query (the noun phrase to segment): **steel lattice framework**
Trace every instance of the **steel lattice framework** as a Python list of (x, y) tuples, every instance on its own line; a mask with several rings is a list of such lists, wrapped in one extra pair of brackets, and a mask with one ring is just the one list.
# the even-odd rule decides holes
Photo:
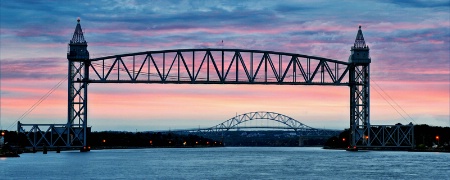
[[(348, 85), (344, 78), (349, 70), (349, 63), (325, 58), (296, 54), (279, 52), (255, 50), (235, 49), (178, 49), (174, 50), (151, 51), (103, 57), (99, 58), (91, 59), (92, 64), (89, 68), (94, 76), (88, 80), (84, 80), (90, 83), (163, 83), (186, 84), (270, 84), (303, 85)], [(82, 78), (78, 81), (83, 82)]]
[(362, 32), (360, 25), (359, 28), (354, 45), (351, 48), (351, 54), (348, 60), (350, 64), (350, 78), (349, 76), (350, 84), (350, 122), (351, 136), (350, 138), (351, 146), (355, 147), (358, 145), (366, 146), (370, 146), (370, 85), (370, 67), (371, 59), (369, 55), (369, 48), (366, 44)]
[(413, 124), (405, 125), (401, 125), (373, 125), (370, 127), (368, 135), (366, 140), (370, 147), (380, 148), (387, 147), (392, 147), (409, 148), (414, 147), (414, 129)]
[[(292, 118), (288, 116), (274, 112), (257, 111), (259, 112), (251, 112), (239, 115), (229, 119), (215, 126), (208, 128), (189, 129), (181, 130), (171, 130), (171, 132), (192, 133), (198, 133), (202, 134), (213, 133), (222, 133), (230, 130), (243, 128), (248, 129), (261, 129), (265, 128), (272, 129), (288, 129), (293, 130), (300, 136), (333, 136), (338, 135), (341, 131), (336, 130), (320, 129), (314, 128), (304, 124), (299, 121)], [(273, 121), (278, 122), (285, 125), (285, 127), (267, 126), (251, 126), (239, 127), (240, 124), (250, 121), (254, 121), (255, 120), (269, 120)]]
[[(352, 146), (369, 146), (379, 138), (373, 137), (383, 133), (371, 129), (370, 120), (370, 63), (369, 48), (366, 44), (360, 26), (354, 45), (351, 49), (351, 54), (347, 62), (319, 57), (300, 54), (259, 50), (210, 48), (204, 49), (183, 49), (152, 51), (116, 55), (90, 59), (79, 19), (74, 34), (68, 48), (68, 121), (63, 127), (61, 125), (25, 124), (18, 123), (18, 132), (25, 132), (33, 147), (37, 147), (41, 142), (51, 147), (57, 144), (63, 144), (68, 147), (86, 147), (87, 134), (89, 130), (87, 126), (88, 112), (88, 85), (98, 83), (192, 84), (235, 84), (280, 85), (312, 85), (335, 86), (350, 86), (350, 124), (351, 134), (350, 141)], [(271, 116), (276, 114), (264, 114), (256, 113), (230, 119), (219, 127), (225, 129), (244, 121), (251, 116)], [(283, 116), (274, 116), (282, 119), (273, 119), (296, 129), (307, 129), (305, 125), (297, 121), (290, 120)], [(43, 134), (41, 129), (49, 129)], [(408, 135), (407, 140), (413, 144)], [(29, 131), (23, 128), (31, 127)]]

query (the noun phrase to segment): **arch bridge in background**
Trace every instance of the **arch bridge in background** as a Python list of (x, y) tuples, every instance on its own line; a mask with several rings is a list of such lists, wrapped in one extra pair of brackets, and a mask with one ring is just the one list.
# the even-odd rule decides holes
[[(193, 133), (196, 134), (221, 133), (232, 130), (247, 129), (273, 129), (292, 130), (299, 136), (324, 136), (329, 137), (338, 135), (343, 130), (320, 129), (311, 127), (303, 123), (288, 116), (279, 113), (273, 112), (257, 111), (259, 112), (251, 112), (235, 116), (215, 126), (208, 128), (198, 128), (178, 130), (172, 130), (169, 132), (175, 132), (185, 134)], [(246, 126), (240, 127), (239, 125), (246, 122), (256, 120), (267, 120), (274, 121), (280, 123), (284, 125), (284, 127), (272, 126)]]

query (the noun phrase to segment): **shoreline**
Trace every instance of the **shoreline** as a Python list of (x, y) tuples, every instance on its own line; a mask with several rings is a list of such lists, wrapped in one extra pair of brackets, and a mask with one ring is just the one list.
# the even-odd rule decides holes
[[(416, 152), (435, 152), (450, 153), (450, 150), (442, 149), (404, 149), (386, 148), (361, 148), (353, 151), (399, 151)], [(349, 150), (346, 148), (337, 148), (323, 147), (323, 149), (330, 150)]]

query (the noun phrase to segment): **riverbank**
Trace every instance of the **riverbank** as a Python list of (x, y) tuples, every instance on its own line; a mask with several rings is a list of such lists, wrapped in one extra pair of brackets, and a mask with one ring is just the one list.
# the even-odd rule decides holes
[[(365, 151), (400, 151), (417, 152), (435, 152), (450, 153), (450, 150), (441, 148), (439, 149), (420, 149), (402, 148), (404, 149), (398, 148), (360, 148), (356, 150), (350, 149), (351, 151), (360, 151), (358, 150)], [(323, 149), (330, 150), (350, 150), (346, 148), (339, 148), (323, 147)]]

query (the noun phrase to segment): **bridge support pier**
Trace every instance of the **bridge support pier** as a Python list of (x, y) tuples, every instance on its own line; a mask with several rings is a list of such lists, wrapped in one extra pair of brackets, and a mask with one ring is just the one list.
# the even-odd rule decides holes
[(86, 146), (87, 126), (87, 102), (89, 71), (89, 59), (81, 62), (73, 61), (69, 59), (69, 69), (68, 92), (68, 119), (66, 124), (67, 132), (67, 146), (75, 145), (78, 146)]
[(351, 135), (350, 140), (350, 145), (354, 148), (359, 145), (362, 146), (370, 146), (370, 110), (370, 67), (371, 59), (369, 55), (369, 48), (366, 44), (362, 32), (360, 25), (359, 28), (354, 45), (351, 48), (351, 54), (348, 60), (350, 64), (349, 65), (349, 69), (350, 103), (350, 131)]
[(370, 83), (369, 85), (370, 77), (369, 78), (370, 64), (353, 64), (350, 68), (349, 75), (350, 73), (350, 127), (351, 133), (350, 142), (352, 147), (359, 145), (366, 146), (370, 146), (370, 139), (371, 139), (369, 131), (370, 131)]
[(304, 141), (303, 137), (299, 137), (298, 144), (299, 148), (300, 147), (304, 145)]
[(85, 147), (87, 143), (87, 97), (88, 91), (87, 89), (89, 81), (89, 70), (90, 66), (89, 53), (87, 49), (87, 43), (84, 38), (79, 19), (73, 37), (69, 44), (68, 52), (67, 56), (69, 65), (68, 74), (69, 74), (68, 81), (68, 118), (66, 126), (67, 130), (67, 142), (66, 146), (80, 146)]

